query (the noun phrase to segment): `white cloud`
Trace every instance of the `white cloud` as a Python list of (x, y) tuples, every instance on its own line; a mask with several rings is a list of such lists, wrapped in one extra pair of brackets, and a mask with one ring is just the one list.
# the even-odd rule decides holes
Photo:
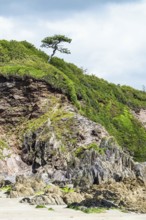
[(0, 17), (0, 22), (1, 38), (23, 40), (25, 39), (39, 46), (42, 38), (50, 35), (59, 33), (67, 35), (73, 39), (72, 43), (68, 46), (72, 53), (71, 55), (62, 56), (67, 60), (88, 69), (88, 71), (108, 80), (117, 83), (131, 85), (141, 89), (146, 79), (145, 71), (146, 67), (146, 13), (146, 1), (142, 1), (138, 3), (114, 4), (109, 4), (105, 5), (99, 9), (95, 8), (72, 15), (63, 19), (56, 18), (56, 20), (49, 20), (41, 18), (35, 19), (30, 21), (26, 19), (25, 21), (12, 19), (8, 18)]
[(13, 40), (22, 40), (26, 39), (32, 41), (35, 37), (35, 31), (31, 28), (33, 27), (28, 28), (27, 26), (29, 25), (27, 23), (23, 26), (21, 22), (11, 18), (2, 17), (1, 15), (0, 20), (0, 39)]
[(0, 31), (1, 29), (0, 34), (1, 38), (6, 38), (13, 33), (11, 33), (11, 32), (14, 26), (13, 22), (9, 19), (3, 18), (5, 17), (0, 17)]

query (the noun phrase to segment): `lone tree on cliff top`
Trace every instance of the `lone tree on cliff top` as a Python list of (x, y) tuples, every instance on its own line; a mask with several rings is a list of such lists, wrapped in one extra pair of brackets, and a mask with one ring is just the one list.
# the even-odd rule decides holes
[(42, 43), (41, 47), (50, 48), (54, 49), (53, 50), (53, 52), (50, 56), (48, 61), (49, 63), (54, 55), (55, 55), (56, 51), (58, 51), (62, 53), (70, 54), (70, 52), (67, 48), (63, 48), (62, 45), (59, 44), (63, 42), (70, 43), (71, 43), (72, 40), (69, 38), (63, 35), (55, 35), (53, 36), (44, 38), (42, 41)]

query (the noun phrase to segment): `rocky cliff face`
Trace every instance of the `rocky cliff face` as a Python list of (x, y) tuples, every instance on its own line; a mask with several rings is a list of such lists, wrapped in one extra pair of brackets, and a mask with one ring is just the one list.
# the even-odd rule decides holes
[[(35, 195), (33, 198), (22, 199), (22, 202), (28, 202), (31, 204), (69, 204), (75, 202), (82, 202), (77, 206), (86, 207), (119, 207), (123, 206), (128, 210), (146, 212), (146, 194), (145, 190), (146, 178), (146, 163), (135, 163), (130, 155), (123, 151), (114, 138), (109, 135), (105, 128), (81, 115), (65, 96), (51, 89), (46, 83), (29, 78), (11, 77), (6, 78), (0, 75), (0, 177), (15, 182), (12, 186), (9, 196), (11, 197)], [(52, 183), (61, 187), (68, 186), (74, 187), (73, 192), (66, 193)], [(10, 181), (3, 181), (0, 181), (1, 186)], [(44, 191), (42, 195), (36, 194), (40, 190)]]
[(59, 111), (59, 115), (55, 115), (55, 119), (48, 118), (46, 123), (41, 126), (38, 130), (32, 131), (25, 134), (22, 150), (22, 157), (24, 161), (32, 166), (32, 172), (45, 172), (48, 177), (48, 181), (52, 181), (59, 184), (73, 183), (75, 186), (89, 187), (94, 184), (99, 184), (103, 182), (107, 182), (111, 179), (114, 179), (118, 181), (128, 177), (135, 178), (135, 165), (131, 158), (123, 152), (112, 137), (111, 138), (102, 126), (90, 121), (86, 118), (76, 113), (74, 109), (65, 104)]
[(49, 91), (48, 87), (45, 83), (39, 82), (29, 78), (20, 79), (19, 77), (11, 77), (7, 78), (0, 75), (0, 159), (1, 157), (0, 166), (0, 174), (10, 175), (32, 170), (22, 160), (20, 156), (20, 150), (22, 144), (23, 134), (20, 135), (21, 130), (26, 121), (28, 121), (33, 118), (37, 118), (45, 112), (45, 106), (48, 100)]
[(112, 180), (119, 182), (127, 178), (134, 179), (140, 178), (144, 183), (146, 180), (145, 171), (145, 165), (135, 163), (129, 155), (123, 152), (116, 142), (113, 137), (110, 137), (106, 130), (99, 124), (94, 123), (78, 113), (74, 106), (69, 102), (65, 96), (52, 90), (46, 83), (29, 78), (11, 77), (7, 78), (0, 75), (0, 164), (0, 171), (1, 175), (14, 177), (20, 174), (24, 174), (39, 173), (46, 182), (51, 182), (63, 185), (70, 183), (83, 188), (88, 188), (94, 184), (106, 183)]

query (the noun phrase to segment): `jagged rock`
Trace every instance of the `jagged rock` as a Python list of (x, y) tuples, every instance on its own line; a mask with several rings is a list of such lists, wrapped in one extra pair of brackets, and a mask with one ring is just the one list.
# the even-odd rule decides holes
[(4, 186), (5, 186), (5, 180), (3, 176), (0, 176), (0, 188)]
[(5, 186), (9, 186), (14, 184), (9, 180), (4, 178), (4, 176), (0, 176), (0, 188)]
[(11, 191), (9, 193), (9, 197), (13, 198), (18, 197), (29, 196), (33, 196), (35, 193), (40, 191), (44, 189), (46, 185), (42, 180), (37, 177), (27, 177), (20, 175), (22, 176), (17, 176), (16, 178), (16, 182), (12, 187)]
[(32, 205), (65, 205), (64, 201), (63, 200), (59, 195), (55, 194), (51, 194), (49, 195), (44, 195), (36, 196), (30, 199), (29, 203)]
[[(64, 153), (60, 151), (62, 144), (62, 140), (59, 141), (52, 130), (56, 128), (51, 126), (46, 129), (48, 133), (50, 129), (50, 133), (49, 138), (45, 132), (46, 124), (43, 125), (43, 127), (33, 133), (29, 133), (25, 136), (24, 141), (24, 148), (22, 157), (28, 164), (32, 164), (32, 168), (35, 172), (39, 171), (39, 168), (43, 166), (47, 175), (48, 171), (48, 182), (51, 181), (62, 186), (68, 183), (72, 183), (76, 186), (80, 186), (86, 188), (88, 188), (94, 184), (99, 184), (103, 182), (107, 182), (111, 179), (118, 181), (122, 181), (123, 179), (128, 177), (132, 178), (136, 178), (135, 171), (135, 166), (134, 162), (129, 155), (123, 152), (112, 137), (110, 137), (104, 129), (99, 125), (89, 120), (84, 117), (79, 115), (74, 111), (74, 115), (71, 117), (72, 123), (72, 135), (66, 137), (66, 134), (62, 131), (62, 136), (66, 142), (67, 145)], [(81, 135), (75, 131), (83, 131), (84, 135), (84, 138), (79, 138)], [(42, 143), (43, 142), (39, 140), (41, 136), (46, 136), (46, 140)], [(51, 175), (50, 172), (47, 168), (48, 165), (54, 169)], [(59, 122), (60, 127), (65, 126), (66, 121), (62, 121), (64, 122)], [(73, 136), (77, 142), (72, 145), (71, 142)], [(96, 145), (95, 149), (89, 146), (93, 144)], [(63, 110), (66, 112), (66, 108), (69, 106), (64, 106)], [(100, 138), (96, 139), (97, 134), (100, 134)], [(95, 130), (99, 131), (95, 136)], [(80, 149), (80, 154), (77, 153)]]
[(50, 195), (51, 194), (55, 194), (61, 197), (63, 197), (63, 193), (61, 189), (61, 188), (58, 187), (58, 186), (51, 184), (52, 185), (48, 185), (50, 186), (45, 189), (45, 194)]
[(109, 208), (119, 208), (118, 204), (117, 206), (113, 201), (105, 200), (107, 199), (103, 199), (100, 201), (101, 205), (101, 206)]
[(124, 182), (115, 182), (103, 183), (100, 185), (95, 185), (91, 188), (85, 192), (83, 192), (84, 198), (85, 199), (80, 202), (72, 203), (71, 206), (74, 207), (79, 207), (80, 209), (84, 208), (84, 209), (97, 207), (97, 208), (101, 207), (108, 208), (115, 208), (124, 209), (128, 211), (132, 211), (137, 212), (146, 213), (146, 193), (145, 186), (140, 185), (138, 181), (134, 180), (132, 180), (126, 179), (128, 180), (124, 180)]
[(30, 196), (34, 195), (34, 190), (30, 187), (24, 187), (24, 185), (22, 184), (18, 184), (10, 191), (9, 196), (11, 198), (21, 197), (26, 196)]
[(135, 170), (137, 178), (143, 181), (143, 182), (146, 186), (146, 162), (142, 163), (141, 164), (139, 163), (135, 164)]
[(61, 205), (70, 204), (76, 202), (80, 202), (84, 200), (84, 196), (79, 193), (75, 192), (63, 192), (59, 187), (54, 185), (50, 185), (50, 186), (45, 189), (44, 188), (44, 193), (41, 195), (37, 195), (31, 198), (24, 198), (19, 202), (24, 203), (28, 203), (32, 205)]
[[(108, 182), (111, 178), (117, 181), (121, 181), (125, 178), (137, 178), (137, 167), (135, 170), (135, 164), (129, 155), (123, 152), (112, 137), (110, 137), (106, 130), (100, 125), (79, 114), (75, 108), (68, 101), (63, 95), (55, 93), (56, 94), (51, 93), (50, 89), (46, 83), (26, 77), (24, 79), (8, 77), (10, 78), (2, 77), (1, 82), (0, 90), (2, 118), (4, 121), (0, 123), (0, 128), (3, 132), (0, 136), (5, 134), (9, 126), (11, 126), (13, 130), (14, 125), (19, 127), (22, 143), (16, 134), (9, 138), (8, 144), (11, 148), (12, 156), (14, 153), (12, 149), (17, 148), (20, 155), (16, 159), (17, 152), (13, 158), (11, 157), (1, 161), (0, 164), (1, 172), (9, 174), (12, 174), (11, 167), (15, 175), (20, 174), (22, 169), (25, 174), (30, 172), (30, 168), (33, 173), (38, 173), (43, 174), (42, 167), (45, 169), (45, 179), (46, 183), (53, 182), (61, 185), (62, 186), (72, 182), (76, 186), (78, 185), (85, 188), (88, 188), (94, 184), (99, 184), (103, 182)], [(43, 122), (39, 119), (43, 114), (42, 118)], [(27, 123), (22, 122), (27, 119)], [(94, 144), (94, 148), (89, 146)]]
[(93, 196), (89, 198), (88, 199), (89, 196), (84, 200), (80, 203), (79, 202), (78, 206), (93, 207), (105, 207), (109, 208), (113, 207), (118, 208), (122, 208), (122, 207), (127, 210), (138, 212), (146, 213), (146, 193), (145, 186), (140, 184), (138, 180), (126, 179), (122, 182), (115, 182), (103, 183), (100, 185), (95, 185), (90, 189), (85, 192)]
[(4, 176), (5, 179), (9, 178), (12, 182), (15, 178), (16, 174), (20, 174), (20, 175), (24, 173), (30, 173), (31, 171), (31, 167), (30, 167), (22, 161), (21, 157), (18, 154), (14, 153), (12, 149), (9, 149), (9, 152), (6, 157), (5, 153), (5, 149), (3, 149), (3, 158), (4, 159), (0, 160), (0, 174)]
[[(18, 77), (8, 77), (0, 76), (0, 112), (1, 116), (0, 121), (0, 139), (4, 140), (3, 146), (0, 152), (2, 159), (0, 162), (0, 172), (4, 177), (4, 181), (8, 177), (16, 181), (10, 192), (10, 197), (27, 196), (34, 195), (37, 191), (44, 190), (46, 184), (54, 183), (64, 187), (67, 183), (78, 187), (85, 192), (95, 186), (103, 186), (102, 192), (99, 197), (96, 193), (88, 201), (106, 205), (118, 206), (122, 204), (132, 210), (138, 210), (145, 211), (145, 198), (144, 185), (146, 182), (146, 164), (135, 163), (129, 154), (123, 151), (116, 142), (101, 125), (94, 122), (79, 114), (76, 108), (69, 102), (65, 96), (53, 91), (45, 82), (25, 77), (21, 79)], [(55, 188), (47, 191), (42, 195), (34, 197), (29, 203), (36, 204), (63, 204), (63, 197), (68, 203), (76, 200), (76, 196), (63, 195), (59, 189)], [(119, 196), (113, 194), (119, 186)], [(133, 187), (134, 181), (139, 183)], [(139, 200), (139, 206), (135, 203)], [(124, 181), (129, 179), (130, 183)], [(19, 175), (23, 173), (25, 177)], [(108, 189), (108, 184), (112, 187)], [(112, 203), (113, 198), (116, 200)], [(3, 186), (3, 179), (1, 184)], [(9, 131), (9, 137), (7, 134)]]
[(26, 197), (22, 199), (21, 198), (20, 203), (30, 203), (30, 198)]

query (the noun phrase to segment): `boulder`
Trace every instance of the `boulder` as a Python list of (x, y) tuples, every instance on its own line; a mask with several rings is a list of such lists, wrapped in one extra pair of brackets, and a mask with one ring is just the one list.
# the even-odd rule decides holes
[(42, 195), (36, 196), (30, 199), (29, 203), (32, 205), (65, 205), (64, 201), (63, 201), (62, 197), (58, 196), (60, 195), (55, 194), (51, 194), (49, 195)]
[(71, 193), (67, 193), (63, 198), (64, 202), (69, 205), (70, 204), (75, 203), (79, 203), (84, 200), (84, 196), (79, 193), (73, 192), (69, 192)]
[(40, 191), (45, 189), (46, 185), (42, 180), (37, 177), (39, 176), (35, 176), (31, 177), (32, 176), (26, 177), (22, 175), (16, 177), (16, 182), (12, 187), (11, 191), (9, 193), (9, 197), (15, 198), (14, 197), (32, 196), (36, 193)]

